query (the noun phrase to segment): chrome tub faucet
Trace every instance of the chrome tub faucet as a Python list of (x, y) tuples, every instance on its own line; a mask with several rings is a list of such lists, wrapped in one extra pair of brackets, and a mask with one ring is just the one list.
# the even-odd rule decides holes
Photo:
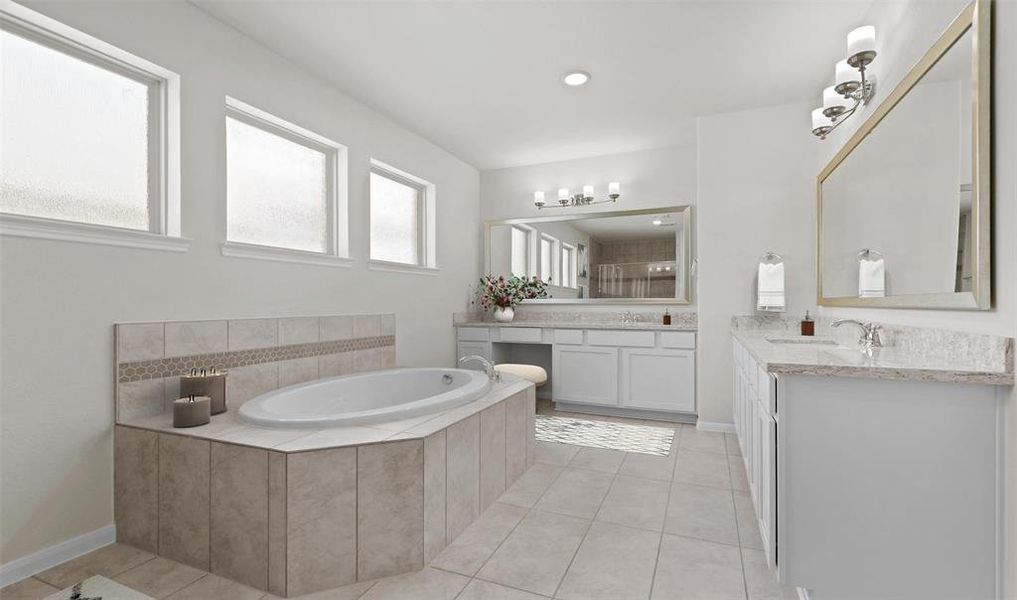
[(501, 380), (501, 374), (495, 367), (494, 363), (482, 356), (478, 355), (468, 355), (459, 359), (458, 364), (462, 365), (463, 364), (470, 361), (475, 361), (481, 363), (485, 372), (490, 380), (493, 382), (497, 382)]

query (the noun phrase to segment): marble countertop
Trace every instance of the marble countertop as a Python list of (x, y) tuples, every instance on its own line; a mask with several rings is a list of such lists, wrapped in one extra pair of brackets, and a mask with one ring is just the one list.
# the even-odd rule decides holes
[(242, 421), (233, 409), (222, 414), (213, 416), (209, 424), (191, 428), (173, 428), (172, 414), (168, 413), (118, 422), (119, 425), (288, 453), (370, 444), (382, 442), (424, 438), (485, 409), (531, 386), (529, 381), (505, 373), (502, 381), (496, 382), (484, 397), (468, 404), (440, 412), (398, 421), (326, 428), (295, 428), (254, 426)]
[(997, 336), (980, 336), (986, 343), (958, 343), (952, 352), (944, 352), (942, 348), (931, 347), (926, 351), (921, 350), (922, 344), (904, 343), (872, 349), (871, 354), (865, 352), (852, 340), (826, 332), (810, 339), (790, 332), (732, 326), (732, 335), (743, 344), (762, 369), (770, 373), (809, 375), (1001, 385), (1014, 385), (1013, 339), (1006, 338), (990, 339)]
[(589, 322), (575, 321), (548, 321), (526, 320), (514, 321), (506, 323), (473, 319), (453, 322), (455, 327), (516, 327), (567, 329), (635, 330), (664, 331), (688, 331), (693, 332), (697, 331), (697, 325), (693, 323), (675, 323), (671, 325), (664, 325), (659, 322), (652, 322), (644, 321), (632, 323), (626, 322), (611, 322), (593, 321)]

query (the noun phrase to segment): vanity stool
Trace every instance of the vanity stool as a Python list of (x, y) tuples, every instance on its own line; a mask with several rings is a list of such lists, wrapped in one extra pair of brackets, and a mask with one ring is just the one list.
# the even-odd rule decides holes
[(503, 363), (495, 366), (496, 371), (513, 375), (525, 379), (534, 383), (536, 387), (541, 387), (547, 382), (547, 373), (545, 369), (537, 365), (521, 364)]

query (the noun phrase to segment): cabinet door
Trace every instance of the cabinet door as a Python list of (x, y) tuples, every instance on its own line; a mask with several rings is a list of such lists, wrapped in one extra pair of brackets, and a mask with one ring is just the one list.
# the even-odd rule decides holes
[(776, 556), (776, 423), (764, 407), (760, 407), (759, 413), (760, 449), (760, 456), (757, 495), (757, 513), (763, 546), (769, 566), (774, 568)]
[(695, 352), (691, 350), (647, 349), (626, 349), (621, 350), (622, 366), (621, 379), (622, 405), (627, 407), (676, 412), (695, 412)]
[[(465, 356), (474, 355), (479, 355), (489, 360), (492, 360), (492, 347), (490, 342), (468, 341), (460, 341), (457, 345), (457, 360)], [(472, 361), (468, 363), (460, 366), (467, 369), (482, 370), (483, 366), (478, 362)]]
[(605, 405), (618, 405), (618, 350), (614, 348), (580, 346), (554, 345), (553, 350), (552, 370), (553, 392), (553, 399), (557, 401)]

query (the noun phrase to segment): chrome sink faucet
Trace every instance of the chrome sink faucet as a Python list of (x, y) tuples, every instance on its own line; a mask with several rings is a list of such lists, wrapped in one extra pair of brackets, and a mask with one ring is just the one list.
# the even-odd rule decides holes
[(858, 326), (861, 330), (862, 336), (859, 340), (859, 344), (866, 349), (878, 348), (883, 346), (879, 332), (883, 329), (880, 325), (869, 322), (862, 322), (851, 319), (840, 319), (831, 323), (831, 327), (838, 327), (843, 324), (848, 323)]
[(462, 365), (463, 364), (470, 361), (475, 361), (481, 363), (489, 379), (493, 382), (497, 382), (501, 380), (501, 375), (493, 363), (484, 357), (479, 355), (468, 355), (459, 359), (458, 364)]

